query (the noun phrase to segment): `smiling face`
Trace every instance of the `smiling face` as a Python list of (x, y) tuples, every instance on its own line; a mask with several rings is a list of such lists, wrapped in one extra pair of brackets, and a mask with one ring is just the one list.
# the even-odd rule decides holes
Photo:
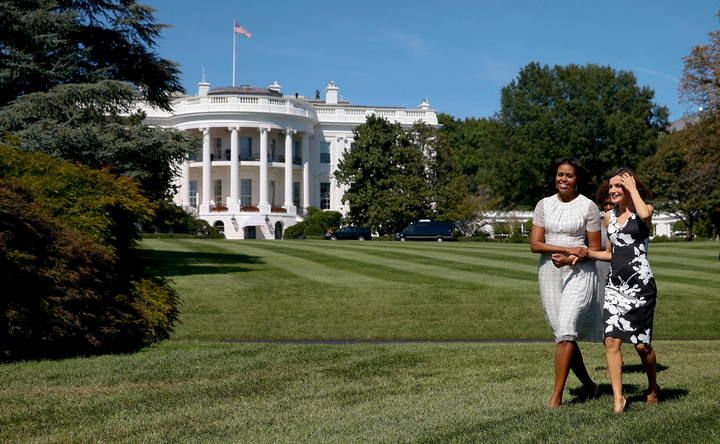
[(557, 188), (559, 195), (568, 196), (576, 194), (575, 188), (577, 181), (576, 169), (571, 165), (566, 163), (560, 165), (556, 171), (555, 182), (556, 190)]
[(609, 180), (609, 193), (610, 201), (615, 205), (622, 203), (626, 198), (626, 194), (625, 189), (622, 185), (622, 179), (620, 175), (614, 176)]

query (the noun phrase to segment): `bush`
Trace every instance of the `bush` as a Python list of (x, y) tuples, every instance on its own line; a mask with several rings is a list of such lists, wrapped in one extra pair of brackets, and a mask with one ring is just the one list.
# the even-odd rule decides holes
[(283, 236), (288, 239), (303, 239), (309, 236), (315, 237), (324, 235), (329, 228), (335, 229), (340, 226), (342, 219), (341, 213), (334, 211), (323, 211), (313, 207), (308, 207), (308, 214), (304, 220), (286, 229)]
[(22, 154), (10, 148), (0, 146), (0, 276), (4, 289), (0, 296), (0, 353), (3, 359), (58, 356), (134, 350), (168, 335), (177, 319), (177, 296), (165, 281), (144, 277), (134, 246), (139, 236), (136, 224), (149, 220), (152, 208), (131, 180), (52, 159), (42, 154)]
[(203, 238), (221, 239), (225, 236), (206, 221), (198, 218), (188, 213), (183, 209), (172, 202), (168, 200), (162, 200), (156, 204), (156, 209), (152, 220), (143, 225), (143, 232), (148, 233), (172, 233), (189, 234)]
[(305, 226), (304, 222), (300, 222), (296, 224), (285, 229), (284, 234), (284, 238), (289, 239), (305, 239)]

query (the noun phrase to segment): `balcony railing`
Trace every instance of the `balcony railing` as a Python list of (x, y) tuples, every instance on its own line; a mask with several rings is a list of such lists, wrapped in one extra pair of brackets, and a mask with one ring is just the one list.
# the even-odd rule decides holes
[(143, 104), (143, 110), (149, 118), (161, 118), (173, 115), (177, 116), (202, 112), (216, 112), (220, 113), (229, 112), (269, 113), (299, 116), (317, 120), (317, 115), (314, 107), (305, 101), (287, 97), (273, 97), (246, 95), (236, 94), (238, 95), (225, 95), (197, 96), (185, 97), (173, 100), (171, 105), (173, 109), (172, 113)]

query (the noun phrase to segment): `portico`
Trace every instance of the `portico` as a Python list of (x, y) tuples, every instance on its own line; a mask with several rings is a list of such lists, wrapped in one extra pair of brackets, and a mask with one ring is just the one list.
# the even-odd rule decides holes
[(375, 114), (408, 126), (419, 120), (437, 126), (437, 117), (425, 100), (417, 109), (355, 106), (343, 101), (334, 82), (327, 84), (325, 99), (309, 100), (299, 95), (283, 96), (276, 81), (267, 88), (241, 87), (211, 89), (208, 83), (200, 82), (197, 96), (184, 96), (173, 100), (171, 112), (145, 107), (146, 121), (150, 125), (173, 128), (201, 135), (198, 149), (179, 167), (178, 192), (174, 199), (175, 203), (220, 229), (231, 239), (263, 238), (270, 239), (281, 237), (284, 229), (300, 221), (309, 206), (344, 212), (343, 193), (334, 176), (334, 170), (346, 151), (352, 148), (354, 128), (365, 121), (366, 116)]

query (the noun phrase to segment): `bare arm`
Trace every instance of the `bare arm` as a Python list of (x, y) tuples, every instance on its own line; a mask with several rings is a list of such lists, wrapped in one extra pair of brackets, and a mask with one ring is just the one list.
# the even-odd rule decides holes
[(625, 172), (621, 177), (623, 187), (628, 191), (635, 211), (634, 211), (637, 216), (647, 227), (651, 227), (651, 222), (653, 211), (653, 206), (645, 203), (637, 189), (635, 180), (633, 176)]
[[(591, 249), (588, 253), (588, 257), (591, 259), (603, 261), (607, 262), (611, 261), (612, 257), (612, 242), (607, 242), (605, 251), (599, 248), (595, 249)], [(606, 213), (603, 219), (603, 224), (607, 227), (609, 224), (609, 213)], [(598, 238), (599, 241), (599, 235)]]
[(533, 224), (531, 232), (531, 238), (530, 245), (532, 253), (547, 254), (559, 253), (567, 255), (574, 255), (580, 257), (587, 257), (587, 248), (583, 247), (565, 247), (553, 245), (545, 243), (545, 228), (534, 225)]

